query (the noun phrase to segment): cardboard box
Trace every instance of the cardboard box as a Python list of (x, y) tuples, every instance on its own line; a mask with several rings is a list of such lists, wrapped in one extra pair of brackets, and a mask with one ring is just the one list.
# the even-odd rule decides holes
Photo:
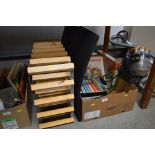
[(31, 125), (31, 120), (30, 122), (31, 118), (30, 120), (31, 116), (31, 113), (32, 105), (30, 96), (32, 96), (28, 93), (31, 91), (28, 91), (29, 87), (29, 85), (26, 92), (26, 96), (25, 103), (21, 104), (11, 108), (5, 109), (0, 111), (0, 129), (4, 128), (4, 129), (21, 128), (27, 127)]
[[(25, 101), (24, 103), (13, 107), (2, 110), (0, 110), (0, 129), (4, 128), (7, 129), (18, 128), (22, 128), (30, 126), (31, 122), (30, 120), (31, 112), (31, 108), (32, 110), (31, 105), (32, 107), (31, 100), (31, 94), (29, 94), (30, 90), (30, 86), (28, 82), (27, 87)], [(5, 77), (4, 76), (2, 77), (0, 73), (0, 77), (4, 82)], [(0, 86), (1, 90), (2, 88), (2, 86)], [(2, 73), (1, 70), (0, 72)]]
[(119, 93), (118, 93), (115, 91), (114, 91), (107, 96), (101, 97), (94, 99), (95, 98), (90, 99), (86, 99), (82, 98), (82, 121), (85, 121), (98, 118), (105, 117), (117, 114), (124, 112), (125, 112), (133, 110), (134, 105), (137, 95), (138, 90), (137, 90), (136, 86), (134, 86), (132, 85), (128, 91), (124, 90), (123, 92)]

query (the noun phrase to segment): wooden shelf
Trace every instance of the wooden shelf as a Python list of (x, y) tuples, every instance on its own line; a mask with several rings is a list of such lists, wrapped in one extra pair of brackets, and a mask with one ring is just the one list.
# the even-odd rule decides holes
[[(33, 44), (33, 47), (31, 57), (29, 61), (30, 66), (28, 68), (28, 74), (33, 77), (32, 78), (33, 84), (31, 84), (31, 89), (35, 94), (36, 99), (34, 100), (34, 104), (37, 108), (37, 118), (40, 119), (44, 119), (43, 123), (39, 124), (39, 128), (46, 128), (53, 127), (58, 125), (62, 125), (68, 123), (74, 122), (74, 118), (71, 117), (71, 113), (74, 112), (74, 106), (72, 106), (74, 97), (74, 95), (72, 92), (72, 87), (74, 86), (74, 82), (72, 74), (72, 72), (74, 69), (74, 65), (75, 64), (71, 63), (71, 60), (61, 42), (37, 42)], [(65, 117), (61, 117), (62, 115), (66, 115)], [(70, 118), (65, 118), (68, 117)], [(50, 122), (45, 122), (48, 121)]]
[(71, 62), (71, 58), (68, 56), (65, 57), (60, 57), (46, 58), (31, 59), (30, 58), (30, 63), (29, 61), (30, 66), (35, 66), (38, 65), (36, 66), (43, 65), (56, 64), (60, 64), (67, 63)]
[(50, 53), (55, 52), (59, 51), (60, 53), (60, 51), (63, 52), (65, 51), (65, 48), (63, 47), (51, 47), (49, 48), (44, 48), (34, 49), (33, 48), (32, 53), (47, 53), (52, 52)]
[(73, 86), (74, 84), (74, 80), (63, 80), (61, 81), (47, 82), (42, 83), (34, 84), (31, 85), (31, 90), (34, 91), (43, 89), (54, 88), (58, 88), (59, 86), (59, 88), (67, 86)]
[(65, 113), (72, 112), (74, 111), (74, 107), (72, 106), (70, 107), (62, 108), (54, 110), (50, 110), (45, 112), (41, 112), (37, 113), (37, 117), (38, 119), (41, 118), (51, 116)]
[(35, 91), (35, 94), (42, 94), (51, 93), (55, 93), (61, 91), (66, 91), (71, 89), (70, 86), (66, 87), (68, 86), (64, 87), (52, 88), (50, 88), (46, 89), (38, 90)]
[(34, 104), (37, 105), (42, 105), (50, 103), (53, 104), (51, 103), (56, 103), (62, 101), (68, 101), (74, 99), (74, 94), (69, 94), (65, 95), (60, 95), (58, 96), (45, 98), (34, 100)]
[(47, 97), (59, 95), (63, 94), (62, 95), (71, 93), (70, 92), (70, 90), (66, 90), (64, 91), (59, 91), (51, 93), (39, 94), (38, 95), (39, 98)]
[(71, 73), (69, 72), (61, 72), (57, 73), (52, 73), (46, 74), (32, 75), (32, 80), (36, 81), (37, 80), (43, 80), (50, 79), (63, 78), (70, 77), (71, 75)]
[(54, 72), (69, 71), (73, 70), (74, 68), (74, 64), (72, 63), (67, 63), (65, 64), (58, 64), (54, 65), (40, 66), (32, 67), (28, 67), (28, 73), (32, 75), (35, 74)]
[(51, 42), (37, 42), (33, 43), (33, 49), (39, 48), (43, 48), (56, 47), (63, 47), (63, 44), (59, 41), (54, 42), (50, 41)]
[(31, 56), (32, 60), (34, 58), (44, 58), (55, 57), (59, 57), (66, 56), (69, 54), (65, 51), (55, 51), (57, 52), (53, 52), (39, 53), (40, 52), (36, 53), (32, 53)]
[(46, 123), (43, 123), (39, 124), (39, 128), (41, 129), (53, 127), (60, 125), (71, 123), (75, 122), (74, 121), (74, 118), (70, 117), (72, 118), (68, 118), (59, 120)]
[(65, 104), (69, 102), (67, 101), (58, 101), (60, 102), (51, 103), (38, 105), (37, 106), (41, 108), (44, 107), (49, 107), (57, 105)]

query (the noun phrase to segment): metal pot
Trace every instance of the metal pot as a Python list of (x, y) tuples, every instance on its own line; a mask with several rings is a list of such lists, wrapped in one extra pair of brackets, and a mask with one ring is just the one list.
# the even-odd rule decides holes
[(125, 57), (123, 61), (123, 64), (131, 76), (136, 77), (142, 77), (147, 76), (148, 72), (150, 71), (151, 63), (151, 58), (148, 52), (144, 51), (137, 51), (135, 52), (129, 52)]

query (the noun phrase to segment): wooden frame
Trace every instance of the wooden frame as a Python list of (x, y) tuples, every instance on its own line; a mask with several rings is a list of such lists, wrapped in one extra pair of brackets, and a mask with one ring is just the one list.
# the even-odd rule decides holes
[[(74, 108), (73, 104), (74, 94), (72, 93), (74, 84), (73, 74), (72, 73), (74, 69), (74, 65), (75, 64), (71, 63), (71, 60), (61, 42), (38, 42), (33, 44), (32, 55), (31, 53), (31, 58), (29, 61), (30, 67), (28, 67), (28, 74), (32, 76), (31, 92), (33, 90), (36, 97), (35, 96), (34, 104), (37, 108), (37, 118), (39, 122), (39, 128), (47, 128), (74, 122), (74, 118), (72, 116), (73, 111), (74, 113)], [(39, 120), (44, 118), (46, 123), (43, 123)], [(41, 108), (45, 108), (42, 112)], [(64, 106), (63, 104), (65, 104), (65, 108)], [(61, 115), (66, 115), (64, 116)], [(68, 118), (65, 117), (70, 117)]]
[(109, 40), (110, 34), (111, 26), (106, 26), (105, 28), (105, 32), (103, 46), (103, 50), (104, 52), (108, 52)]
[(66, 51), (57, 51), (55, 52), (40, 53), (32, 53), (31, 55), (31, 59), (42, 58), (56, 57), (60, 56), (58, 57), (67, 56), (68, 55)]
[(68, 101), (74, 99), (74, 94), (68, 94), (66, 95), (60, 95), (55, 97), (51, 97), (39, 99), (34, 100), (34, 104), (37, 105), (42, 105), (50, 103), (53, 104), (51, 103), (55, 103), (63, 101)]
[(43, 112), (39, 112), (38, 111), (37, 116), (38, 120), (40, 118), (56, 115), (66, 113), (73, 112), (74, 111), (74, 107), (72, 106), (68, 107), (67, 107), (54, 110), (50, 110)]
[(44, 65), (57, 64), (70, 63), (71, 62), (71, 58), (68, 56), (64, 56), (66, 57), (60, 57), (46, 58), (31, 59), (29, 61), (30, 66), (35, 66)]
[(52, 88), (46, 89), (37, 90), (36, 89), (35, 94), (39, 95), (40, 94), (52, 93), (56, 92), (54, 93), (62, 91), (67, 91), (71, 89), (71, 87), (69, 86), (65, 86), (67, 87), (63, 87), (59, 88), (60, 87), (56, 88)]
[(39, 49), (41, 48), (37, 49), (33, 49), (32, 52), (33, 53), (47, 53), (52, 52), (50, 53), (54, 52), (58, 52), (57, 51), (61, 52), (65, 52), (65, 48), (63, 47), (50, 47), (52, 48), (47, 48), (43, 49), (45, 48)]
[(50, 41), (48, 42), (35, 42), (33, 45), (33, 49), (44, 48), (57, 47), (63, 47), (62, 43), (60, 41), (56, 41), (54, 42)]
[(47, 128), (56, 126), (70, 123), (74, 122), (74, 118), (71, 117), (71, 118), (62, 119), (57, 121), (47, 122), (49, 123), (43, 123), (39, 124), (39, 128), (44, 129), (42, 128)]
[(32, 75), (32, 80), (36, 81), (37, 80), (44, 80), (51, 79), (64, 78), (72, 76), (71, 75), (71, 73), (69, 72), (60, 72), (56, 73), (52, 73), (46, 74)]
[(67, 71), (75, 69), (74, 68), (74, 64), (72, 63), (65, 63), (67, 64), (62, 64), (50, 65), (42, 66), (28, 67), (28, 73), (32, 75), (34, 74), (47, 73), (56, 72)]
[(146, 85), (144, 89), (144, 91), (141, 98), (140, 102), (140, 106), (142, 109), (146, 109), (148, 106), (153, 92), (155, 87), (155, 59), (151, 69), (148, 79)]
[(74, 85), (74, 80), (70, 79), (72, 80), (55, 81), (53, 82), (46, 82), (42, 83), (34, 84), (31, 85), (31, 90), (34, 91), (39, 90), (52, 88), (56, 88), (60, 87), (61, 89), (61, 87), (72, 86)]

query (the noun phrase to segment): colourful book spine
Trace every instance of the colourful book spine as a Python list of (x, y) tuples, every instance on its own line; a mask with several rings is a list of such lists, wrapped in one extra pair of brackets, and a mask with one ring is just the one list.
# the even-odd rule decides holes
[(88, 91), (87, 92), (87, 93), (91, 93), (91, 90), (87, 84), (86, 86)]
[(96, 84), (94, 80), (92, 78), (92, 81), (94, 85), (98, 92), (99, 90), (100, 92), (100, 89)]
[(82, 82), (82, 85), (84, 85), (84, 79)]
[(83, 85), (84, 92), (87, 93), (87, 87), (86, 89), (85, 85)]
[(105, 85), (101, 82), (100, 78), (96, 78), (96, 79), (103, 88), (105, 88)]
[(95, 91), (91, 85), (92, 84), (88, 84), (88, 85), (91, 90), (91, 92), (95, 92)]
[(95, 78), (94, 81), (98, 87), (99, 87), (100, 91), (104, 91), (103, 90), (101, 86), (97, 80)]
[(99, 87), (98, 84), (95, 80), (96, 79), (92, 79), (92, 80), (94, 84), (98, 90), (99, 91), (101, 91), (100, 85)]
[(96, 92), (98, 92), (98, 90), (93, 81), (91, 80), (90, 79), (91, 85), (95, 91)]
[(86, 83), (90, 90), (90, 92), (95, 92), (95, 90), (93, 88), (90, 83), (90, 80), (86, 80)]
[(85, 93), (85, 91), (83, 87), (84, 86), (81, 87), (82, 93)]
[(90, 93), (91, 91), (91, 90), (88, 86), (86, 82), (86, 80), (84, 80), (84, 84), (86, 91), (86, 93)]

